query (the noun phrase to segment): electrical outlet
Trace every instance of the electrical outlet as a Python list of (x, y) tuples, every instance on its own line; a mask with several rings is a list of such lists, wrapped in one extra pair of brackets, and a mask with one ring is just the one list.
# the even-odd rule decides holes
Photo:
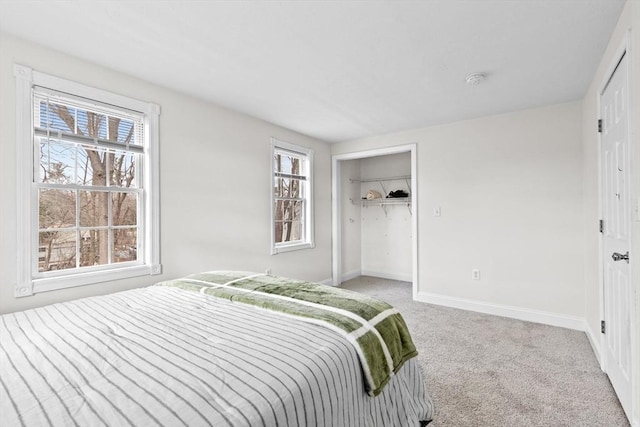
[(439, 207), (437, 207), (433, 209), (433, 216), (436, 217), (440, 217), (441, 215), (441, 208)]
[(480, 280), (480, 270), (478, 269), (472, 269), (472, 280)]
[(266, 268), (265, 273), (267, 275), (271, 275), (271, 268)]

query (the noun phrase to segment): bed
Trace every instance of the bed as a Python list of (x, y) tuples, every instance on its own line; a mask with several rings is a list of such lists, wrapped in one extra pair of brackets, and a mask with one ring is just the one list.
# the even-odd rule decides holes
[(62, 303), (0, 316), (0, 426), (334, 426), (424, 426), (432, 419), (433, 409), (408, 331), (399, 313), (386, 303), (348, 291), (306, 282), (246, 272), (217, 271), (197, 274), (143, 288)]

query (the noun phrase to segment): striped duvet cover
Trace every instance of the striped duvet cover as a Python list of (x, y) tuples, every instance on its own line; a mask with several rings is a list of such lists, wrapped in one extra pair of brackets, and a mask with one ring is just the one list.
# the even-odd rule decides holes
[(399, 370), (405, 361), (416, 356), (417, 352), (405, 322), (399, 312), (386, 302), (355, 292), (334, 287), (287, 278), (249, 272), (233, 271), (212, 271), (190, 275), (183, 278), (160, 283), (159, 286), (170, 286), (201, 293), (217, 298), (232, 300), (237, 303), (252, 305), (311, 323), (316, 323), (336, 331), (353, 344), (358, 353), (360, 362), (365, 378), (365, 389), (370, 396), (378, 395), (395, 372)]
[(100, 297), (88, 298), (6, 315), (0, 317), (0, 426), (7, 426), (326, 426), (416, 426), (431, 418), (433, 410), (416, 358), (408, 359), (376, 398), (367, 395), (357, 353), (351, 344), (331, 329), (242, 304), (172, 287), (153, 286)]

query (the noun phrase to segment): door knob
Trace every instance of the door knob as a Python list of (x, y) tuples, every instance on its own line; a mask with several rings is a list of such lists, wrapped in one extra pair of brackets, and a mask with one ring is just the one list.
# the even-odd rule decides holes
[(629, 252), (627, 251), (624, 255), (616, 252), (613, 253), (612, 256), (613, 261), (618, 261), (625, 260), (628, 264), (629, 262)]

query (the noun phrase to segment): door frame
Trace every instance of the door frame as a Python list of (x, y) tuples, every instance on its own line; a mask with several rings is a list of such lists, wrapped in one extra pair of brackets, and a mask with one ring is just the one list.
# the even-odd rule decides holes
[(418, 279), (418, 192), (417, 165), (417, 143), (407, 144), (332, 155), (332, 280), (334, 287), (342, 283), (342, 248), (341, 215), (342, 209), (340, 201), (341, 197), (341, 161), (348, 160), (354, 160), (386, 155), (410, 152), (411, 158), (411, 197), (412, 259), (412, 296), (415, 301), (417, 295)]
[[(631, 78), (632, 66), (630, 44), (630, 36), (631, 30), (627, 29), (606, 70), (597, 92), (597, 119), (602, 121), (602, 97), (607, 86), (624, 55), (627, 54), (627, 62), (628, 116), (627, 130), (629, 145), (629, 191), (628, 200), (630, 229), (629, 246), (630, 260), (629, 277), (630, 283), (634, 284), (636, 265), (640, 254), (633, 251), (637, 244), (635, 237), (637, 225), (634, 209), (633, 197), (636, 193), (635, 172), (634, 164), (636, 147), (633, 130), (635, 125), (634, 114), (634, 104), (631, 99)], [(631, 317), (630, 321), (631, 343), (631, 405), (629, 417), (629, 421), (632, 426), (638, 426), (640, 406), (637, 402), (640, 400), (638, 378), (640, 369), (637, 350), (638, 346), (637, 337), (637, 305), (639, 289), (636, 284), (636, 300), (629, 301)], [(600, 234), (598, 251), (599, 257), (599, 311), (600, 319), (605, 319), (604, 248), (604, 234)], [(598, 199), (599, 217), (603, 218), (604, 211), (603, 204), (603, 192), (602, 183), (603, 179), (602, 160), (602, 133), (599, 133), (597, 154), (598, 168)], [(602, 372), (607, 372), (608, 362), (605, 347), (605, 334), (600, 334), (598, 355)]]

